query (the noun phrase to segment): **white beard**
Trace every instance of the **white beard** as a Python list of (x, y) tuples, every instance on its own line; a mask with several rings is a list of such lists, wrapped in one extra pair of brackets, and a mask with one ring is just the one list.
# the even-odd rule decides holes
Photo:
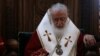
[(64, 33), (66, 32), (67, 24), (69, 23), (69, 19), (67, 19), (67, 20), (64, 27), (60, 29), (54, 26), (54, 24), (52, 20), (51, 14), (48, 12), (49, 20), (52, 28), (55, 36), (56, 38), (60, 38), (63, 37)]
[(54, 33), (56, 37), (62, 37), (64, 33), (64, 29), (60, 29), (56, 28), (53, 24), (52, 27)]
[(51, 22), (51, 24), (55, 37), (59, 38), (63, 37), (64, 33), (65, 34), (67, 26), (67, 24), (66, 26), (67, 22), (65, 23), (65, 27), (64, 27), (60, 29), (56, 27), (55, 27), (53, 22)]

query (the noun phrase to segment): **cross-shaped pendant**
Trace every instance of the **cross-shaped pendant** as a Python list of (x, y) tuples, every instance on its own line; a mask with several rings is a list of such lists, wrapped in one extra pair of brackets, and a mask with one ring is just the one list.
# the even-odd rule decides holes
[(68, 41), (65, 43), (65, 47), (67, 47), (68, 43), (69, 42), (73, 42), (70, 40), (71, 36), (68, 37), (70, 38), (64, 38)]
[(52, 34), (47, 32), (49, 31), (45, 30), (45, 33), (47, 33), (42, 36), (46, 36), (47, 34), (48, 40), (48, 41), (52, 41), (51, 40), (49, 36), (50, 35)]

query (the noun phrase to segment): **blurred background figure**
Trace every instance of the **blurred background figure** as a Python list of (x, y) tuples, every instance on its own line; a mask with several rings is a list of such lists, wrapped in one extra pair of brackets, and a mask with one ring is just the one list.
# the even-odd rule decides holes
[(3, 38), (0, 36), (0, 56), (2, 56), (4, 52), (5, 48), (4, 44), (5, 45)]
[(6, 48), (6, 49), (3, 56), (18, 56), (18, 46), (19, 44), (17, 40), (15, 39), (8, 39), (6, 42), (6, 46), (5, 44)]

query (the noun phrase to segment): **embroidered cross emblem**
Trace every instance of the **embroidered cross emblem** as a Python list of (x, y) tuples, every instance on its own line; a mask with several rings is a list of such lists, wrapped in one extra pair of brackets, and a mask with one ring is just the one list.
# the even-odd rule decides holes
[(47, 33), (42, 36), (47, 36), (48, 37), (48, 41), (51, 41), (50, 36), (48, 36), (52, 34), (47, 32), (49, 31), (45, 30), (45, 33)]
[(68, 37), (70, 38), (64, 38), (68, 41), (65, 43), (65, 47), (67, 47), (68, 43), (69, 42), (73, 42), (70, 40), (71, 36)]

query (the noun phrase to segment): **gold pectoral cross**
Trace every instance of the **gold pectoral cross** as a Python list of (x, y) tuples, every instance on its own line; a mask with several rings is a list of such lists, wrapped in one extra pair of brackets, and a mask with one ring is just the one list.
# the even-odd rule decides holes
[(47, 33), (42, 36), (47, 36), (48, 37), (48, 41), (51, 41), (50, 36), (48, 36), (52, 34), (47, 32), (49, 31), (45, 30), (45, 33)]
[(73, 42), (70, 40), (71, 36), (68, 37), (70, 38), (64, 38), (68, 41), (65, 43), (65, 47), (67, 47), (68, 43), (69, 42)]

